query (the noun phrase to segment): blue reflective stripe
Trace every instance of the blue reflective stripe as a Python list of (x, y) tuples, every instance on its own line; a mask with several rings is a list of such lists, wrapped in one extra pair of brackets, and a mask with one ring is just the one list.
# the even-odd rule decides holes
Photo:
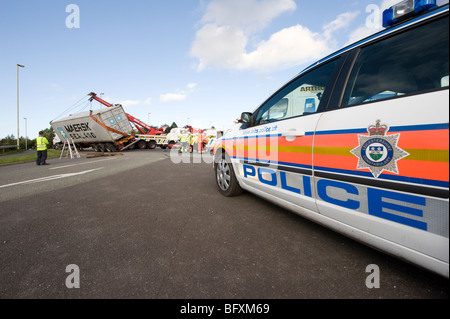
[[(413, 125), (399, 126), (393, 126), (388, 129), (390, 133), (398, 132), (413, 131), (419, 131), (436, 130), (449, 129), (449, 123), (438, 123), (434, 124)], [(319, 135), (347, 134), (367, 134), (367, 128), (355, 128), (353, 129), (346, 129), (332, 130), (316, 131), (315, 134), (313, 130), (305, 133), (306, 136)], [(277, 137), (281, 137), (281, 134), (269, 134), (267, 135), (244, 136), (238, 137), (222, 138), (221, 141), (238, 140), (245, 139), (258, 138)]]
[[(255, 138), (267, 138), (276, 137), (280, 137), (283, 135), (279, 134), (264, 134), (266, 135), (262, 135), (246, 136), (236, 137), (226, 138), (222, 138), (221, 141), (234, 140), (248, 139)], [(313, 133), (315, 132), (311, 132), (311, 135), (315, 134)]]
[(420, 125), (402, 126), (394, 126), (389, 129), (389, 132), (396, 132), (413, 131), (434, 130), (450, 129), (449, 128), (449, 123), (443, 123), (439, 124)]
[(282, 162), (266, 160), (257, 159), (242, 157), (231, 157), (231, 158), (239, 160), (248, 161), (250, 165), (253, 161), (253, 163), (259, 163), (266, 164), (279, 165), (288, 166), (297, 168), (312, 169), (312, 166), (310, 165), (306, 165), (294, 163)]
[[(441, 181), (437, 180), (423, 179), (404, 176), (396, 175), (382, 174), (377, 178), (380, 180), (386, 180), (416, 184), (430, 186), (438, 187), (449, 188), (449, 182)], [(320, 171), (349, 175), (373, 178), (373, 175), (369, 172), (356, 171), (323, 167), (316, 166), (314, 169)]]
[[(402, 126), (393, 126), (389, 128), (389, 133), (398, 132), (413, 131), (417, 131), (436, 130), (449, 129), (449, 123), (439, 123), (435, 124), (416, 125)], [(314, 134), (318, 135), (322, 135), (345, 134), (363, 134), (367, 133), (367, 128), (356, 128), (354, 129), (332, 130), (322, 131), (318, 131)]]

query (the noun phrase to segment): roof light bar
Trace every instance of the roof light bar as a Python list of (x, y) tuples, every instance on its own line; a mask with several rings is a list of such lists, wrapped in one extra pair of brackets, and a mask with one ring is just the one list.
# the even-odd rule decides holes
[(436, 0), (405, 0), (391, 7), (383, 12), (383, 27), (390, 27), (402, 21), (423, 11), (433, 9), (437, 7)]

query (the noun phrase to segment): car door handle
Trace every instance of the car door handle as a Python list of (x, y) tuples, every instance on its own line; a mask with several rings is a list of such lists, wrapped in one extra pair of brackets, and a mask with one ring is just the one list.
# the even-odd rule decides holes
[(305, 131), (298, 131), (295, 129), (291, 129), (281, 133), (281, 136), (284, 137), (299, 137), (307, 135)]

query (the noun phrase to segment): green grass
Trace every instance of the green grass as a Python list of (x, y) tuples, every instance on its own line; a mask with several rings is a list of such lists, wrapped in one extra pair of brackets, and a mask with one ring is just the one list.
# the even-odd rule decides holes
[[(25, 155), (17, 154), (17, 156), (4, 157), (0, 155), (0, 165), (16, 163), (23, 162), (31, 162), (36, 161), (37, 155), (37, 151), (33, 154)], [(60, 157), (61, 152), (62, 151), (58, 150), (49, 149), (48, 152), (48, 158), (51, 158)]]

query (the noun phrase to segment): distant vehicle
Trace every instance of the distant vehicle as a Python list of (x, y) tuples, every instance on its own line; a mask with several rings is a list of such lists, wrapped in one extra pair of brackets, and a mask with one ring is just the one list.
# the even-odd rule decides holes
[(179, 144), (180, 137), (183, 133), (188, 132), (191, 134), (195, 134), (199, 135), (201, 134), (205, 134), (206, 131), (205, 131), (201, 129), (192, 127), (193, 126), (186, 125), (185, 127), (177, 128), (172, 128), (170, 132), (168, 133), (166, 137), (168, 140), (169, 147), (173, 147), (178, 148), (180, 147), (180, 142)]
[(243, 112), (238, 123), (216, 142), (214, 170), (219, 191), (225, 196), (235, 196), (246, 190), (361, 242), (448, 278), (449, 272), (449, 5), (437, 7), (434, 0), (406, 0), (386, 10), (383, 15), (385, 30), (344, 48), (310, 66), (281, 88), (253, 112)]
[(63, 144), (61, 140), (57, 134), (55, 133), (54, 132), (53, 143), (53, 148), (56, 150), (61, 150), (63, 148)]
[(180, 128), (176, 127), (178, 128), (172, 128), (168, 134), (166, 136), (169, 141), (169, 144), (173, 145), (177, 143), (179, 141), (181, 134), (185, 132), (186, 130), (186, 128)]

